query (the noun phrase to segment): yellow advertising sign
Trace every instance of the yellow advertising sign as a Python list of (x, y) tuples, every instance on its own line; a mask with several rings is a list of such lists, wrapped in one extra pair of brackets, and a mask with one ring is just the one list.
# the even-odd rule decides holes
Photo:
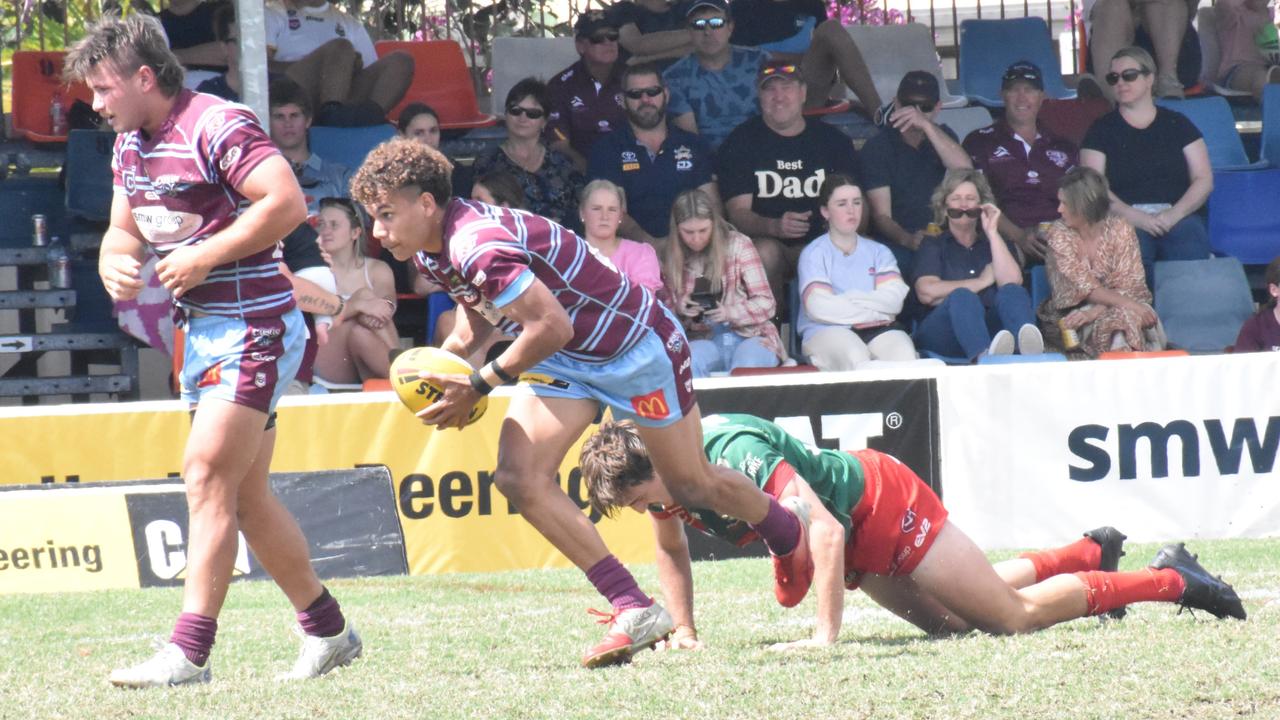
[(137, 567), (124, 493), (18, 491), (0, 492), (0, 594), (73, 591), (138, 587)]
[[(393, 479), (411, 573), (473, 572), (550, 567), (570, 567), (570, 563), (519, 516), (493, 484), (498, 438), (509, 399), (496, 392), (484, 417), (464, 430), (439, 431), (422, 425), (388, 392), (284, 399), (279, 409), (278, 430), (272, 472), (344, 469), (366, 464), (387, 464)], [(179, 472), (189, 424), (184, 405), (176, 402), (15, 409), (0, 416), (0, 455), (9, 460), (0, 475), (0, 483), (63, 482), (73, 476), (81, 482), (162, 478)], [(596, 524), (610, 550), (626, 563), (654, 561), (651, 525), (641, 516), (630, 512), (616, 520), (602, 519)], [(573, 445), (559, 471), (559, 484), (585, 509), (586, 493), (576, 470), (580, 442)]]

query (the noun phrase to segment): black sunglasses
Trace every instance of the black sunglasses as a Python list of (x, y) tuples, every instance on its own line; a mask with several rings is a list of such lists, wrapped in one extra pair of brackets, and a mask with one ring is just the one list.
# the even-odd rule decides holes
[(588, 38), (589, 42), (594, 45), (598, 45), (608, 42), (617, 42), (620, 37), (620, 33), (617, 31), (607, 31), (602, 33), (593, 35)]
[(546, 111), (542, 109), (532, 108), (527, 108), (519, 106), (511, 106), (506, 109), (507, 114), (515, 117), (526, 116), (532, 120), (542, 119), (546, 115)]
[(726, 18), (720, 17), (713, 17), (709, 18), (701, 18), (690, 22), (691, 27), (699, 31), (704, 31), (709, 29), (713, 30), (723, 28), (727, 23)]
[(1123, 79), (1127, 84), (1136, 81), (1139, 77), (1151, 74), (1151, 70), (1147, 69), (1134, 69), (1130, 68), (1119, 73), (1113, 72), (1107, 73), (1104, 78), (1108, 85), (1115, 86)]
[(947, 208), (946, 211), (947, 216), (952, 219), (958, 219), (966, 216), (975, 219), (979, 217), (982, 213), (982, 208), (978, 207), (965, 210), (957, 208)]
[(628, 90), (624, 91), (624, 95), (628, 98), (634, 100), (639, 100), (643, 97), (657, 97), (663, 93), (664, 88), (660, 86), (651, 86), (651, 87)]
[(929, 113), (933, 111), (937, 103), (930, 101), (917, 101), (907, 102), (899, 101), (900, 106), (905, 107), (910, 107), (914, 106), (924, 113)]

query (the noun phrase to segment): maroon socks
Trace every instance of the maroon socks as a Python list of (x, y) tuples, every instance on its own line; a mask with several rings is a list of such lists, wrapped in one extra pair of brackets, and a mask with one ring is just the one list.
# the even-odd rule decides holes
[(203, 667), (207, 661), (217, 633), (217, 620), (193, 613), (180, 613), (169, 641), (180, 647), (188, 660), (196, 666)]
[(786, 556), (794, 550), (801, 537), (801, 530), (799, 519), (791, 512), (786, 509), (774, 498), (770, 498), (769, 510), (765, 518), (758, 524), (751, 526), (758, 533), (771, 553), (776, 556)]
[(304, 632), (308, 635), (323, 637), (333, 637), (342, 632), (346, 626), (346, 621), (338, 602), (329, 592), (327, 588), (323, 588), (321, 595), (304, 610), (297, 613), (296, 617)]
[(609, 555), (595, 564), (586, 572), (587, 578), (594, 586), (600, 594), (606, 598), (615, 610), (623, 610), (633, 608), (648, 607), (653, 601), (641, 591), (631, 573), (613, 555)]

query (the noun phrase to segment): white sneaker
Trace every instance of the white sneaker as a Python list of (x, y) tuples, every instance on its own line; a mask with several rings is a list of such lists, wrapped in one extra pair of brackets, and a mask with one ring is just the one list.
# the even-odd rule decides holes
[(992, 339), (987, 352), (988, 355), (1012, 355), (1015, 349), (1015, 339), (1012, 333), (1007, 330), (1002, 329), (996, 333)]
[(632, 656), (640, 650), (653, 647), (661, 640), (667, 637), (674, 628), (674, 623), (668, 612), (655, 602), (645, 608), (632, 608), (612, 613), (589, 610), (592, 614), (602, 616), (601, 624), (609, 624), (609, 629), (602, 641), (589, 649), (582, 659), (582, 664), (588, 668), (596, 668), (629, 662)]
[(303, 634), (301, 650), (292, 670), (277, 677), (280, 680), (301, 680), (315, 678), (325, 674), (338, 667), (348, 665), (362, 654), (362, 641), (348, 620), (342, 632), (332, 637), (321, 637)]
[(1018, 350), (1021, 355), (1038, 355), (1043, 353), (1044, 349), (1044, 341), (1041, 333), (1038, 327), (1034, 324), (1028, 323), (1019, 328), (1017, 338), (1017, 344)]
[(109, 677), (110, 684), (118, 687), (137, 688), (160, 687), (198, 683), (208, 683), (211, 679), (210, 664), (207, 660), (203, 667), (195, 665), (188, 660), (180, 647), (172, 642), (162, 644), (151, 658), (137, 665), (112, 671)]

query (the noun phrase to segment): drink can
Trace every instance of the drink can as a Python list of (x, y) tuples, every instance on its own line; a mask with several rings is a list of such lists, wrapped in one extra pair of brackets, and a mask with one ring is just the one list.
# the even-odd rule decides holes
[(1079, 334), (1076, 329), (1068, 328), (1065, 324), (1065, 319), (1061, 319), (1058, 323), (1061, 335), (1063, 347), (1067, 350), (1073, 350), (1080, 346), (1080, 342)]
[(46, 215), (41, 214), (32, 214), (33, 232), (33, 245), (40, 247), (48, 245), (48, 236)]

